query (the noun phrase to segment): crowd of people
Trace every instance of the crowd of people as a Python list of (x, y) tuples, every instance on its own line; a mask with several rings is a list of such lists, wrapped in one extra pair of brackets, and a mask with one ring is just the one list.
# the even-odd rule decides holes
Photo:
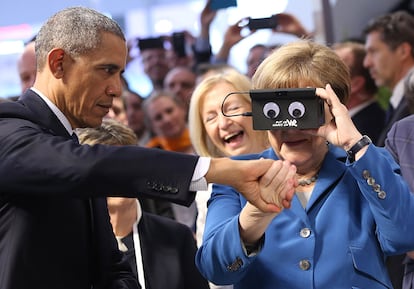
[[(298, 40), (276, 46), (258, 42), (249, 51), (244, 72), (232, 67), (228, 60), (232, 48), (249, 35), (241, 32), (243, 19), (227, 27), (220, 50), (213, 54), (210, 42), (210, 26), (217, 14), (208, 1), (200, 14), (200, 35), (194, 36), (187, 32), (177, 35), (193, 49), (184, 53), (173, 45), (174, 38), (155, 37), (138, 39), (139, 54), (145, 72), (152, 84), (152, 92), (144, 97), (132, 90), (122, 74), (131, 59), (131, 44), (115, 21), (95, 10), (83, 7), (66, 8), (51, 16), (27, 44), (17, 66), (21, 82), (21, 97), (0, 100), (0, 170), (4, 177), (0, 179), (0, 287), (6, 289), (23, 288), (188, 288), (381, 288), (414, 289), (414, 130), (414, 16), (406, 11), (391, 12), (367, 22), (360, 40), (350, 39), (331, 44), (317, 43), (296, 17), (288, 13), (278, 13), (278, 24), (272, 31), (296, 35)], [(251, 91), (289, 91), (299, 88), (314, 88), (315, 97), (322, 101), (322, 122), (311, 128), (277, 127), (270, 129), (254, 129), (256, 111), (252, 110)], [(379, 98), (379, 89), (390, 91), (385, 107)], [(268, 99), (276, 116), (263, 115), (277, 120), (276, 98)]]

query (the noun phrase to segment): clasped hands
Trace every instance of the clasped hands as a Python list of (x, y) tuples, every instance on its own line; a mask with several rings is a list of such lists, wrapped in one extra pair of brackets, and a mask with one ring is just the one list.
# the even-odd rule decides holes
[(247, 171), (249, 175), (239, 177), (240, 183), (235, 185), (236, 189), (252, 204), (263, 212), (274, 213), (279, 213), (285, 208), (289, 208), (296, 188), (298, 185), (297, 181), (295, 177), (296, 171), (296, 167), (287, 161), (264, 159), (257, 160), (251, 160), (244, 163), (250, 167)]

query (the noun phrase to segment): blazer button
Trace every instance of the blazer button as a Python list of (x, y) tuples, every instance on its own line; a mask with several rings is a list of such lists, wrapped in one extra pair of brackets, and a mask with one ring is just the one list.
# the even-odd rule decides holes
[(368, 185), (373, 186), (375, 183), (375, 179), (371, 177), (370, 176), (367, 180)]
[(375, 184), (372, 186), (374, 191), (378, 193), (381, 191), (381, 186), (379, 184)]
[(147, 188), (151, 189), (155, 189), (156, 186), (155, 183), (148, 181), (147, 184)]
[(311, 265), (309, 260), (301, 260), (299, 263), (299, 265), (300, 269), (305, 271), (309, 270)]
[(300, 236), (303, 238), (308, 238), (311, 234), (311, 230), (308, 228), (302, 228), (300, 231)]
[(386, 197), (386, 192), (382, 190), (381, 191), (377, 193), (377, 197), (380, 199), (385, 199)]
[(165, 192), (170, 192), (171, 190), (171, 186), (162, 186), (162, 190)]
[(234, 272), (240, 269), (240, 268), (243, 264), (243, 262), (238, 256), (235, 261), (231, 264), (227, 266), (227, 270), (228, 270), (232, 272)]
[(154, 190), (159, 191), (161, 191), (163, 186), (160, 184), (154, 184)]
[(368, 179), (370, 176), (370, 174), (368, 170), (363, 170), (362, 175), (364, 179)]

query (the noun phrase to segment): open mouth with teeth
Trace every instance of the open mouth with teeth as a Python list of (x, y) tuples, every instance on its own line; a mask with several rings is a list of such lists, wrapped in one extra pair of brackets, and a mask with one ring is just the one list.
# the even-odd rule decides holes
[(224, 142), (227, 143), (233, 143), (238, 141), (241, 140), (241, 139), (244, 134), (244, 132), (242, 131), (238, 131), (240, 132), (236, 132), (228, 135), (224, 137)]

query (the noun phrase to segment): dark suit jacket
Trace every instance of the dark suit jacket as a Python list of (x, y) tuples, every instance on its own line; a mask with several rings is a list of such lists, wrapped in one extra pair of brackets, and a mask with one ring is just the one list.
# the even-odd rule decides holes
[(385, 112), (377, 102), (373, 102), (357, 113), (352, 117), (352, 121), (353, 121), (357, 129), (364, 135), (368, 135), (371, 139), (373, 143), (376, 143), (385, 125)]
[[(4, 103), (0, 104), (0, 288), (5, 289), (40, 288), (44, 289), (73, 288), (126, 288), (137, 288), (130, 267), (122, 263), (111, 228), (105, 200), (98, 197), (111, 195), (115, 192), (128, 196), (137, 196), (139, 192), (157, 197), (165, 197), (183, 204), (190, 204), (195, 195), (187, 191), (197, 160), (197, 156), (181, 155), (131, 146), (82, 146), (73, 142), (66, 130), (50, 109), (38, 95), (29, 89), (17, 102)], [(179, 162), (181, 169), (176, 169)]]
[(410, 113), (408, 106), (408, 102), (406, 98), (404, 96), (403, 98), (398, 106), (394, 111), (389, 121), (385, 125), (385, 126), (380, 135), (376, 143), (377, 146), (384, 146), (385, 144), (385, 140), (388, 132), (391, 128), (394, 123), (399, 120), (409, 115)]
[[(186, 226), (170, 219), (152, 214), (143, 212), (142, 217), (138, 225), (138, 229), (143, 260), (147, 289), (208, 289), (209, 287), (207, 280), (203, 278), (195, 265), (195, 256), (197, 249), (195, 240), (192, 231)], [(127, 253), (127, 258), (136, 274), (136, 261), (132, 238), (132, 233), (124, 239), (129, 240), (125, 243), (129, 249)]]

